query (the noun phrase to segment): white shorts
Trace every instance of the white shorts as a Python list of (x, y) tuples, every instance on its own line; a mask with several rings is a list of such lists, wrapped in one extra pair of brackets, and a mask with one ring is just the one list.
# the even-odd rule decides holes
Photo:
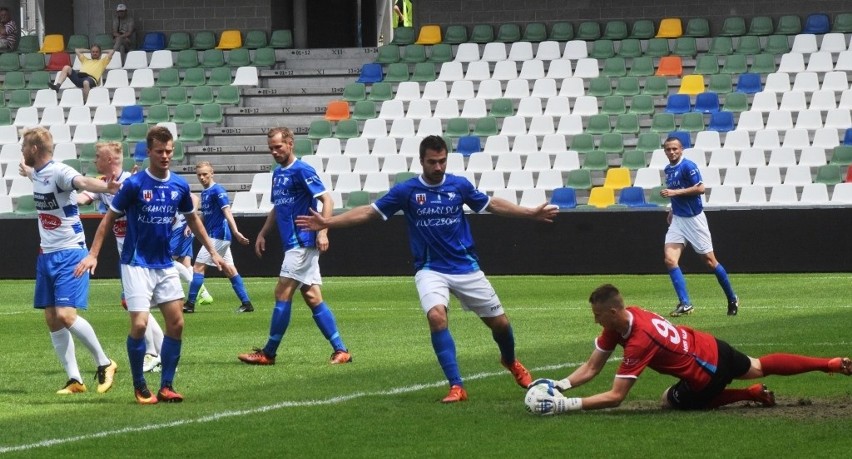
[(280, 270), (279, 276), (295, 280), (304, 285), (322, 285), (322, 280), (318, 262), (320, 253), (317, 248), (312, 247), (308, 248), (295, 248), (286, 251)]
[(177, 271), (174, 267), (163, 269), (153, 269), (121, 264), (121, 277), (128, 311), (135, 312), (149, 311), (153, 307), (161, 304), (184, 299), (184, 292)]
[(423, 311), (427, 313), (434, 307), (440, 305), (449, 306), (450, 293), (457, 297), (463, 309), (474, 312), (480, 317), (496, 317), (504, 314), (504, 310), (494, 289), (482, 271), (458, 275), (445, 274), (429, 270), (420, 270), (415, 275), (415, 282)]
[(676, 243), (685, 244), (688, 242), (693, 248), (696, 253), (702, 254), (706, 254), (713, 251), (712, 240), (708, 224), (705, 213), (703, 212), (693, 217), (680, 217), (673, 214), (671, 223), (665, 237), (665, 244)]
[[(211, 239), (213, 245), (217, 252), (224, 260), (227, 265), (234, 265), (232, 254), (230, 249), (231, 241), (228, 241), (216, 239)], [(216, 265), (212, 261), (211, 255), (206, 247), (202, 246), (196, 258), (195, 263), (205, 264), (206, 265), (215, 267)]]

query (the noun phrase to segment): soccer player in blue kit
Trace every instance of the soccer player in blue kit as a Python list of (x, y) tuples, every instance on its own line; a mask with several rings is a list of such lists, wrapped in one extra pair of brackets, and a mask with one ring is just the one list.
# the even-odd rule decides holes
[(316, 230), (354, 226), (378, 218), (386, 220), (401, 210), (408, 222), (410, 245), (416, 271), (415, 280), (421, 305), (429, 324), (432, 345), (440, 365), (450, 385), (450, 392), (441, 402), (450, 403), (463, 401), (467, 399), (456, 357), (455, 343), (448, 329), (448, 307), (451, 293), (459, 299), (463, 309), (475, 312), (490, 330), (501, 354), (501, 362), (513, 375), (517, 384), (525, 388), (532, 382), (531, 375), (515, 356), (515, 342), (512, 327), (493, 288), (480, 268), (469, 226), (464, 214), (463, 204), (467, 204), (474, 212), (488, 211), (497, 215), (527, 218), (543, 222), (551, 222), (558, 212), (557, 206), (542, 204), (535, 208), (522, 207), (500, 198), (491, 198), (479, 191), (465, 178), (445, 173), (447, 158), (447, 145), (440, 136), (428, 136), (421, 142), (419, 154), (422, 171), (421, 175), (396, 185), (373, 204), (357, 207), (347, 212), (331, 217), (314, 212), (297, 218), (296, 222), (299, 227)]
[[(173, 139), (169, 129), (162, 127), (152, 127), (147, 135), (149, 167), (125, 180), (110, 205), (110, 209), (99, 226), (89, 253), (77, 266), (75, 274), (79, 276), (94, 272), (105, 237), (119, 216), (127, 214), (127, 230), (121, 257), (121, 277), (130, 316), (130, 332), (126, 342), (136, 399), (139, 404), (154, 404), (159, 402), (181, 402), (184, 398), (172, 388), (175, 372), (180, 357), (184, 322), (182, 313), (183, 289), (171, 256), (169, 238), (176, 212), (184, 213), (189, 226), (205, 248), (211, 251), (213, 260), (220, 269), (224, 269), (224, 260), (216, 253), (212, 242), (195, 212), (188, 183), (182, 177), (170, 173), (169, 167), (173, 152)], [(144, 336), (150, 310), (153, 306), (160, 307), (166, 326), (161, 352), (162, 369), (160, 390), (155, 395), (149, 390), (143, 374), (143, 362), (145, 354)]]
[(38, 215), (40, 242), (34, 293), (34, 308), (43, 310), (53, 347), (68, 377), (66, 385), (56, 393), (64, 396), (87, 391), (80, 373), (75, 353), (74, 338), (83, 343), (92, 355), (96, 363), (97, 393), (104, 393), (112, 387), (117, 365), (105, 353), (91, 324), (77, 312), (87, 310), (88, 302), (89, 278), (88, 273), (78, 276), (72, 275), (78, 262), (86, 256), (86, 241), (77, 206), (77, 189), (98, 193), (113, 193), (119, 188), (117, 183), (84, 176), (67, 165), (53, 161), (53, 139), (48, 129), (37, 127), (25, 132), (22, 137), (22, 162), (18, 171), (32, 180), (35, 205)]
[[(245, 245), (249, 244), (249, 240), (239, 232), (231, 211), (227, 191), (214, 181), (214, 171), (212, 165), (205, 160), (196, 164), (196, 175), (203, 188), (201, 195), (201, 205), (200, 210), (203, 217), (203, 222), (209, 236), (213, 241), (217, 252), (226, 262), (225, 274), (229, 279), (235, 293), (241, 302), (236, 312), (253, 312), (254, 308), (246, 291), (243, 281), (234, 264), (230, 247), (232, 238), (241, 244)], [(204, 281), (206, 266), (215, 266), (211, 258), (211, 253), (205, 248), (201, 248), (195, 259), (193, 278), (189, 288), (188, 298), (183, 308), (184, 313), (195, 313), (195, 304), (200, 289)]]
[(308, 307), (317, 326), (332, 346), (331, 364), (344, 364), (352, 361), (351, 355), (344, 345), (336, 324), (335, 316), (323, 299), (320, 286), (322, 281), (318, 263), (320, 254), (328, 249), (329, 243), (326, 230), (317, 231), (301, 230), (295, 226), (295, 216), (308, 215), (308, 209), (315, 209), (316, 201), (321, 202), (323, 215), (331, 216), (333, 208), (333, 201), (325, 187), (311, 166), (297, 159), (293, 153), (293, 132), (286, 128), (273, 128), (267, 132), (269, 149), (278, 166), (273, 171), (271, 199), (274, 205), (257, 237), (255, 246), (256, 254), (261, 257), (266, 248), (266, 234), (277, 224), (285, 253), (275, 291), (276, 300), (271, 321), (269, 338), (265, 347), (238, 356), (239, 360), (253, 365), (272, 365), (275, 361), (276, 354), (290, 321), (293, 295), (299, 290)]
[(686, 286), (686, 282), (678, 263), (685, 245), (689, 243), (714, 273), (727, 298), (728, 304), (727, 314), (734, 317), (738, 311), (739, 301), (730, 283), (726, 270), (715, 258), (710, 231), (703, 209), (701, 196), (705, 190), (699, 170), (695, 163), (683, 157), (683, 146), (677, 137), (669, 137), (663, 142), (664, 151), (671, 164), (665, 166), (666, 188), (660, 191), (660, 195), (671, 199), (671, 205), (667, 217), (669, 228), (665, 237), (664, 260), (679, 301), (678, 306), (669, 314), (673, 317), (690, 314), (694, 309), (690, 301)]

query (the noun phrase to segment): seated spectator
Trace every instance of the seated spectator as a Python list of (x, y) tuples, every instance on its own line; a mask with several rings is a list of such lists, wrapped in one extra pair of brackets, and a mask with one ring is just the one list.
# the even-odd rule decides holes
[(116, 11), (112, 24), (112, 35), (115, 41), (113, 49), (124, 55), (135, 47), (135, 25), (134, 18), (128, 13), (126, 4), (117, 4)]
[(17, 44), (18, 28), (16, 23), (11, 17), (9, 9), (5, 7), (0, 7), (0, 52), (15, 51)]
[[(76, 48), (75, 52), (80, 63), (80, 70), (73, 70), (70, 66), (66, 65), (57, 75), (54, 82), (49, 84), (50, 88), (57, 92), (66, 78), (70, 79), (77, 87), (82, 88), (84, 100), (86, 100), (90, 89), (99, 85), (103, 74), (112, 57), (114, 50), (110, 50), (102, 52), (100, 46), (96, 44), (89, 50), (82, 48)], [(88, 51), (91, 53), (91, 59), (84, 54)]]

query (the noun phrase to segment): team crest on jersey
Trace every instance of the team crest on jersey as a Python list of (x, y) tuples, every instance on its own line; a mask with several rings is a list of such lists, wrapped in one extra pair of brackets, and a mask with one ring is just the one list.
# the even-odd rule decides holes
[(175, 190), (171, 191), (171, 198), (173, 201), (177, 199), (179, 194), (179, 192)]
[(454, 192), (449, 192), (448, 195), (448, 197), (450, 200), (454, 200), (456, 195), (456, 193)]
[(149, 202), (153, 199), (153, 190), (147, 189), (146, 189), (142, 191), (142, 196), (144, 201)]
[(423, 205), (426, 201), (426, 194), (424, 193), (416, 193), (415, 196), (416, 201), (419, 205)]

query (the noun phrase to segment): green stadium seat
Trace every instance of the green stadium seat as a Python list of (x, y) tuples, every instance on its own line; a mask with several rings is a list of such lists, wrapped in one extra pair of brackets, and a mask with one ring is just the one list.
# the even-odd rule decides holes
[(673, 55), (684, 57), (695, 57), (697, 53), (697, 43), (695, 37), (678, 37), (675, 41), (675, 45), (672, 51)]
[(574, 39), (574, 30), (573, 25), (569, 22), (555, 22), (551, 27), (551, 31), (549, 36), (549, 40), (556, 41), (568, 41)]
[(216, 38), (214, 32), (205, 30), (203, 31), (198, 31), (194, 33), (192, 48), (196, 50), (204, 51), (212, 49), (216, 47)]
[(748, 110), (749, 105), (748, 102), (748, 97), (745, 93), (739, 92), (731, 92), (725, 95), (724, 102), (722, 108), (723, 111), (738, 113)]
[(741, 74), (747, 72), (747, 61), (745, 55), (732, 54), (725, 57), (725, 61), (724, 64), (720, 70), (720, 73), (733, 74)]
[(635, 149), (633, 150), (627, 150), (623, 153), (622, 158), (621, 166), (630, 170), (636, 170), (647, 167), (646, 157), (644, 152)]
[(628, 27), (625, 21), (619, 20), (613, 20), (606, 23), (601, 38), (605, 39), (614, 40), (622, 40), (628, 37)]
[(399, 46), (392, 44), (387, 44), (379, 47), (377, 52), (377, 56), (374, 62), (382, 64), (386, 64), (395, 63), (400, 61), (400, 57)]
[(662, 38), (652, 38), (648, 40), (647, 46), (645, 52), (645, 56), (655, 57), (659, 57), (668, 56), (670, 52), (668, 39)]
[(294, 142), (294, 152), (298, 159), (306, 155), (313, 155), (314, 151), (313, 148), (313, 143), (310, 139), (304, 138), (296, 138)]
[(786, 53), (790, 52), (790, 47), (787, 35), (778, 35), (770, 35), (767, 39), (766, 43), (763, 50), (765, 54), (766, 53), (776, 55), (782, 55)]
[[(7, 126), (12, 125), (13, 121), (11, 109), (7, 107), (0, 107), (0, 126)], [(4, 103), (5, 105), (5, 100)]]
[(634, 149), (641, 151), (645, 153), (650, 153), (657, 149), (661, 148), (661, 138), (660, 134), (652, 132), (643, 132), (638, 136), (636, 145)]
[(747, 30), (745, 21), (743, 17), (735, 16), (727, 17), (723, 22), (721, 30), (719, 34), (721, 36), (741, 36), (746, 34)]
[(468, 35), (466, 27), (462, 25), (448, 25), (443, 38), (443, 43), (452, 45), (453, 44), (459, 44), (463, 43), (468, 42)]
[(191, 47), (190, 35), (186, 32), (172, 32), (169, 36), (168, 45), (167, 43), (166, 49), (173, 51), (179, 51), (184, 50), (192, 48)]
[(161, 104), (162, 100), (161, 91), (159, 87), (149, 87), (145, 88), (141, 88), (139, 97), (138, 102), (139, 105), (146, 106)]
[(403, 49), (402, 57), (401, 61), (409, 63), (421, 63), (427, 61), (426, 52), (426, 47), (422, 45), (416, 44), (409, 44), (411, 45), (406, 45)]
[(708, 80), (707, 91), (723, 94), (727, 94), (733, 91), (733, 85), (732, 76), (729, 74), (712, 74), (714, 75), (709, 75)]
[(643, 94), (638, 95), (633, 95), (628, 113), (640, 115), (652, 115), (655, 111), (654, 96)]
[(177, 58), (174, 64), (175, 68), (183, 69), (197, 67), (199, 66), (198, 55), (197, 51), (193, 49), (186, 49), (178, 52)]
[(665, 95), (669, 92), (667, 79), (665, 77), (657, 76), (650, 76), (645, 79), (643, 90), (643, 94), (658, 96)]
[(94, 35), (90, 41), (90, 44), (98, 44), (103, 49), (110, 49), (114, 46), (114, 41), (111, 34), (105, 33), (99, 33)]
[(739, 37), (734, 53), (738, 54), (753, 55), (760, 53), (762, 50), (760, 42), (760, 38), (758, 36), (746, 35), (746, 36)]
[(733, 53), (733, 43), (731, 37), (723, 36), (716, 37), (712, 37), (707, 51), (707, 54), (719, 56), (725, 56)]
[(751, 36), (764, 36), (774, 34), (774, 28), (772, 18), (765, 16), (756, 16), (751, 18), (747, 34)]
[(625, 58), (618, 56), (611, 57), (604, 60), (603, 68), (600, 71), (600, 75), (613, 78), (622, 77), (627, 75), (627, 68)]
[(189, 68), (184, 72), (184, 77), (181, 81), (180, 86), (188, 87), (192, 87), (205, 85), (206, 81), (206, 74), (204, 68)]
[(450, 44), (444, 43), (433, 45), (430, 48), (430, 54), (427, 60), (430, 62), (441, 63), (448, 62), (453, 60), (452, 48)]
[(21, 68), (19, 55), (15, 53), (2, 53), (0, 56), (0, 72), (8, 72), (19, 71)]
[[(224, 86), (232, 84), (231, 68), (226, 66), (222, 67), (217, 67), (210, 70), (210, 77), (205, 84), (208, 86)], [(189, 71), (194, 69), (187, 69), (187, 75)]]
[(775, 56), (771, 54), (761, 53), (762, 54), (757, 54), (752, 57), (752, 64), (749, 71), (753, 73), (767, 74), (776, 72)]
[(495, 41), (494, 31), (491, 24), (476, 24), (473, 28), (470, 37), (470, 42), (482, 44)]
[(275, 53), (275, 49), (271, 47), (266, 47), (262, 48), (258, 48), (255, 52), (254, 56), (252, 60), (252, 65), (256, 67), (270, 68), (270, 69), (275, 67), (277, 60)]
[[(676, 130), (675, 118), (673, 113), (657, 113), (653, 116), (650, 130), (653, 132), (658, 134), (670, 132)], [(659, 146), (659, 141), (658, 143), (657, 149)]]
[(599, 97), (603, 97), (608, 96), (612, 94), (612, 90), (611, 81), (609, 77), (603, 76), (599, 76), (589, 80), (589, 87), (586, 94), (590, 96)]
[(609, 133), (602, 135), (597, 151), (606, 154), (622, 154), (624, 150), (623, 134), (619, 133)]
[(618, 95), (611, 95), (603, 98), (601, 106), (600, 112), (606, 115), (616, 115), (621, 114), (626, 112), (626, 108), (625, 97)]
[(201, 105), (215, 102), (214, 101), (214, 96), (213, 87), (209, 86), (199, 86), (194, 88), (193, 88), (189, 99), (189, 103), (196, 105)]
[(498, 29), (497, 35), (494, 41), (505, 43), (513, 43), (521, 40), (521, 36), (520, 27), (516, 24), (501, 24)]
[(719, 73), (719, 67), (717, 57), (714, 55), (702, 55), (697, 57), (694, 72), (696, 74), (706, 75), (710, 75)]
[(576, 169), (568, 171), (565, 185), (570, 188), (584, 190), (590, 190), (592, 187), (592, 179), (590, 171), (587, 169), (583, 168), (581, 169)]
[(288, 29), (279, 29), (277, 30), (273, 30), (271, 34), (269, 43), (269, 47), (276, 49), (288, 49), (293, 47), (293, 42), (292, 31)]
[(852, 13), (837, 13), (834, 18), (832, 25), (832, 32), (839, 33), (852, 33)]
[(201, 106), (198, 121), (202, 123), (213, 123), (218, 125), (223, 122), (223, 110), (221, 106), (217, 103), (209, 103)]
[(196, 121), (184, 123), (181, 127), (178, 139), (179, 140), (184, 143), (197, 143), (203, 141), (204, 131), (202, 123)]
[(594, 151), (595, 147), (595, 141), (593, 135), (585, 133), (575, 135), (571, 140), (570, 145), (570, 150), (574, 150), (581, 154), (588, 153)]
[(601, 39), (601, 31), (600, 24), (595, 21), (585, 21), (580, 23), (576, 32), (575, 38), (579, 40), (589, 41)]
[(679, 130), (691, 132), (696, 132), (703, 131), (705, 127), (704, 120), (704, 115), (701, 113), (693, 112), (683, 114), (680, 125)]
[(640, 94), (641, 92), (639, 81), (638, 77), (629, 76), (627, 77), (622, 77), (617, 80), (615, 89), (614, 94), (624, 96), (634, 96)]
[(348, 102), (355, 102), (363, 100), (366, 100), (366, 85), (362, 83), (355, 82), (351, 82), (346, 85), (343, 90), (342, 99)]
[(183, 104), (188, 102), (187, 92), (185, 87), (181, 87), (171, 87), (167, 89), (166, 94), (163, 100), (166, 105), (176, 105)]
[(31, 73), (27, 84), (25, 89), (35, 90), (44, 89), (48, 89), (48, 83), (51, 82), (50, 76), (47, 71), (36, 71)]
[(362, 100), (355, 102), (352, 113), (351, 117), (355, 120), (364, 120), (374, 118), (377, 116), (376, 103), (371, 100)]
[(262, 48), (268, 46), (268, 42), (266, 32), (263, 30), (250, 30), (246, 32), (246, 37), (245, 41), (243, 45), (245, 49), (255, 49)]
[(621, 134), (638, 134), (640, 130), (639, 119), (638, 115), (635, 113), (618, 114), (613, 130), (613, 132)]
[(630, 38), (642, 40), (646, 40), (654, 37), (655, 35), (656, 28), (652, 20), (644, 19), (639, 19), (633, 23), (629, 37)]
[(21, 66), (22, 70), (31, 72), (44, 70), (45, 64), (45, 60), (44, 55), (38, 52), (31, 53), (23, 54), (23, 63)]
[(545, 24), (535, 22), (526, 24), (523, 35), (521, 41), (524, 41), (536, 43), (547, 40), (547, 32)]
[(15, 109), (24, 107), (28, 107), (32, 105), (31, 92), (26, 89), (16, 89), (11, 92), (7, 107), (11, 109)]
[(387, 72), (384, 78), (384, 81), (389, 82), (402, 82), (409, 81), (410, 77), (408, 64), (404, 63), (394, 63), (388, 65), (386, 71)]
[(492, 100), (492, 105), (489, 114), (493, 117), (499, 118), (503, 118), (514, 115), (514, 105), (511, 99), (505, 98), (500, 98)]
[(145, 141), (149, 127), (148, 123), (134, 123), (129, 126), (128, 129), (127, 135), (125, 140), (128, 142), (138, 142)]
[(124, 137), (122, 126), (118, 124), (109, 124), (101, 126), (100, 130), (99, 141), (123, 141)]
[(670, 205), (670, 198), (662, 197), (660, 193), (666, 186), (658, 186), (650, 189), (648, 203), (653, 204), (664, 207)]
[(828, 185), (836, 185), (843, 182), (843, 171), (840, 165), (836, 164), (827, 164), (818, 167), (816, 175), (814, 179), (814, 183), (820, 183)]
[(587, 170), (604, 171), (608, 169), (608, 161), (606, 152), (598, 150), (592, 150), (584, 153), (581, 168)]
[(348, 139), (358, 137), (360, 133), (358, 122), (358, 120), (354, 119), (346, 119), (338, 122), (334, 133), (334, 138), (344, 139)]
[(230, 67), (240, 67), (247, 66), (251, 65), (250, 53), (248, 48), (236, 48), (229, 50), (227, 58), (227, 65)]
[(444, 133), (447, 137), (454, 138), (470, 135), (470, 126), (469, 121), (465, 118), (458, 117), (456, 118), (452, 118), (447, 120), (447, 126)]
[(156, 88), (165, 88), (172, 87), (180, 85), (180, 79), (179, 70), (176, 68), (167, 68), (165, 69), (161, 69), (157, 77), (155, 84)]
[(784, 15), (779, 18), (778, 25), (775, 30), (775, 34), (782, 35), (796, 35), (802, 32), (802, 27), (801, 18), (796, 15)]
[(617, 52), (618, 56), (625, 58), (634, 58), (642, 56), (643, 53), (641, 47), (641, 43), (639, 39), (632, 38), (628, 38), (621, 41)]
[(606, 114), (601, 113), (589, 117), (587, 122), (587, 126), (584, 132), (590, 134), (599, 135), (611, 132), (610, 117)]
[(499, 132), (497, 125), (497, 117), (493, 116), (488, 116), (477, 119), (474, 125), (474, 128), (471, 134), (475, 136), (481, 137), (485, 137), (493, 135), (497, 135)]
[(164, 104), (160, 104), (156, 105), (153, 105), (148, 108), (148, 113), (146, 119), (146, 123), (150, 125), (156, 124), (162, 122), (166, 122), (170, 121), (170, 115), (168, 106)]
[(224, 51), (220, 49), (208, 49), (203, 52), (203, 57), (200, 63), (201, 67), (208, 68), (220, 67), (225, 66)]
[(710, 36), (710, 28), (709, 21), (705, 18), (692, 18), (688, 20), (683, 36), (701, 38)]
[(397, 27), (393, 32), (393, 39), (390, 43), (398, 46), (402, 46), (409, 45), (415, 43), (415, 31), (413, 27), (406, 27)]
[(615, 56), (615, 50), (613, 41), (608, 39), (600, 39), (593, 42), (591, 51), (589, 53), (589, 57), (597, 59), (604, 59), (609, 58)]
[[(38, 52), (40, 48), (39, 39), (38, 35), (26, 35), (20, 37), (18, 43), (17, 53), (22, 54), (34, 53)], [(111, 41), (110, 48), (113, 46)]]
[(370, 87), (370, 92), (367, 99), (377, 102), (393, 99), (393, 90), (392, 85), (388, 82), (381, 82), (373, 83)]
[(332, 125), (329, 121), (323, 120), (315, 120), (310, 123), (308, 135), (307, 137), (312, 140), (318, 140), (324, 138), (328, 138), (332, 137)]
[(655, 69), (654, 67), (653, 58), (649, 56), (633, 57), (632, 63), (628, 71), (628, 76), (643, 77), (649, 77), (654, 75)]
[(421, 82), (428, 82), (436, 80), (436, 68), (434, 63), (430, 62), (421, 62), (416, 64), (415, 65), (414, 70), (410, 78), (410, 81)]
[(226, 85), (228, 86), (222, 86), (217, 89), (217, 92), (215, 102), (220, 105), (238, 105), (240, 97), (240, 88), (236, 86)]
[(841, 145), (834, 148), (830, 159), (829, 164), (833, 165), (846, 166), (852, 165), (852, 146), (846, 145)]
[(90, 47), (89, 42), (89, 38), (87, 35), (73, 34), (69, 38), (65, 48), (65, 51), (69, 53), (74, 53), (76, 48), (84, 48), (88, 49)]

